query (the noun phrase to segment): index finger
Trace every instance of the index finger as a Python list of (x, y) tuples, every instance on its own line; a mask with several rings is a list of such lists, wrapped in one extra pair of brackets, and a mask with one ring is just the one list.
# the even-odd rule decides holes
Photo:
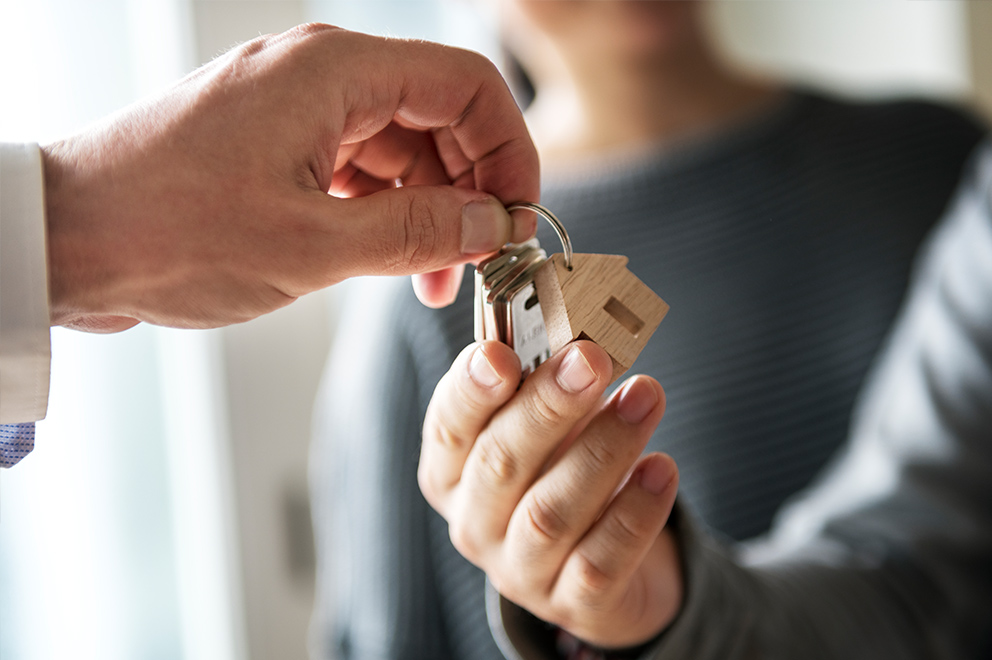
[[(421, 129), (448, 128), (458, 150), (443, 149), (439, 157), (456, 179), (466, 183), (470, 173), (472, 187), (491, 193), (505, 203), (539, 200), (539, 165), (537, 153), (520, 111), (505, 82), (492, 62), (477, 53), (433, 43), (373, 37), (341, 30), (337, 38), (344, 43), (353, 66), (361, 65), (361, 76), (351, 70), (345, 81), (345, 125), (340, 138), (346, 143), (365, 139), (395, 120), (406, 126)], [(470, 171), (463, 171), (465, 158), (472, 164)]]
[(511, 398), (520, 379), (519, 359), (510, 347), (495, 341), (471, 344), (462, 351), (437, 386), (426, 413), (418, 474), (419, 485), (427, 501), (444, 516), (446, 512), (445, 500), (450, 492), (459, 482), (465, 461), (477, 437), (495, 412)]
[(490, 542), (503, 539), (510, 519), (522, 497), (545, 468), (551, 457), (577, 424), (594, 408), (599, 407), (601, 394), (607, 386), (612, 369), (610, 357), (603, 349), (590, 341), (581, 340), (573, 343), (542, 364), (524, 381), (516, 395), (496, 413), (479, 435), (466, 460), (459, 489), (461, 506), (472, 513), (471, 529), (463, 529), (462, 539), (467, 540), (470, 533), (478, 541)]

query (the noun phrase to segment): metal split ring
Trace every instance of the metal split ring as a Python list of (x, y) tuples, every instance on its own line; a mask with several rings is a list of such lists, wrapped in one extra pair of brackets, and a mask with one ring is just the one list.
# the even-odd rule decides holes
[(551, 224), (558, 236), (563, 246), (564, 264), (570, 272), (572, 269), (572, 247), (570, 239), (561, 221), (548, 209), (540, 204), (529, 202), (515, 202), (506, 207), (507, 212), (511, 212), (515, 210), (529, 210), (543, 217)]

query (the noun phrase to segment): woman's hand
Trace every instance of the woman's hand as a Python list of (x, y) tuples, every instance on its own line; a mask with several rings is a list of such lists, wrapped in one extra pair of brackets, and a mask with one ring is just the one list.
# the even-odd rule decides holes
[(663, 530), (676, 496), (678, 476), (674, 461), (664, 454), (640, 455), (664, 413), (664, 391), (654, 379), (636, 375), (607, 400), (601, 398), (613, 370), (609, 356), (593, 342), (579, 340), (545, 363), (518, 388), (520, 365), (512, 349), (495, 341), (472, 345), (464, 350), (438, 385), (426, 416), (418, 480), (429, 503), (447, 519), (452, 541), (461, 554), (484, 570), (501, 594), (537, 616), (594, 645), (609, 648), (632, 646), (649, 641), (670, 623), (681, 606), (683, 588), (680, 563), (673, 537)]

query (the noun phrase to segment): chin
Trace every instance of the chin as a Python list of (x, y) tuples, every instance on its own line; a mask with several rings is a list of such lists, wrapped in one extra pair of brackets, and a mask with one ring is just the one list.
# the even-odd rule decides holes
[[(699, 15), (700, 0), (679, 1), (673, 0), (587, 0), (593, 4), (600, 5), (604, 13), (603, 22), (598, 29), (604, 32), (608, 27), (613, 34), (614, 44), (631, 55), (659, 56), (677, 50), (687, 42), (695, 38), (700, 28)], [(608, 13), (612, 15), (610, 20), (606, 20)]]
[(555, 41), (588, 51), (611, 52), (630, 58), (653, 58), (662, 57), (698, 37), (701, 31), (700, 10), (704, 0), (517, 0), (517, 6), (525, 20)]

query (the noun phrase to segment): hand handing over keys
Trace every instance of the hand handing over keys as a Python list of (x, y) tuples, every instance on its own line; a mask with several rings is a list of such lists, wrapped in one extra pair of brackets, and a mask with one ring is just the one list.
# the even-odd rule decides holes
[(577, 341), (535, 370), (518, 389), (520, 364), (511, 347), (491, 340), (466, 347), (438, 385), (427, 412), (418, 478), (427, 501), (446, 518), (455, 548), (484, 571), (502, 595), (537, 616), (590, 643), (609, 649), (637, 645), (650, 640), (670, 623), (681, 606), (683, 587), (679, 559), (673, 536), (663, 530), (677, 494), (677, 468), (670, 457), (660, 454), (639, 457), (664, 412), (664, 392), (654, 379), (636, 375), (606, 401), (601, 398), (613, 370), (609, 356), (593, 342)]
[(52, 323), (90, 330), (117, 331), (141, 321), (179, 327), (210, 327), (243, 321), (285, 305), (299, 296), (356, 275), (436, 272), (418, 280), (418, 296), (431, 305), (451, 302), (465, 262), (511, 241), (524, 240), (534, 232), (533, 217), (515, 224), (502, 206), (507, 202), (538, 198), (538, 159), (522, 117), (496, 68), (482, 56), (437, 44), (376, 38), (327, 26), (309, 25), (245, 44), (201, 68), (159, 96), (134, 105), (81, 134), (43, 148), (48, 230), (49, 282)]

